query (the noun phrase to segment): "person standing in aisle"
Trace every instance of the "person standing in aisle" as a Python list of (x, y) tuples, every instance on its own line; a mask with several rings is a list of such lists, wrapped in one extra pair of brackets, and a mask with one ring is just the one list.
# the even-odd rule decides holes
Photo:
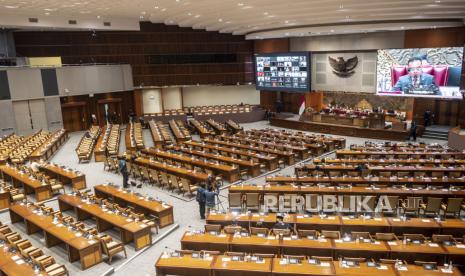
[(214, 191), (215, 189), (214, 185), (209, 185), (207, 189), (209, 189), (203, 193), (205, 193), (206, 207), (206, 214), (209, 214), (211, 210), (215, 210), (216, 204), (216, 198), (219, 194), (219, 189), (220, 188), (216, 187), (216, 191)]
[(125, 158), (120, 156), (119, 158), (118, 156), (119, 162), (119, 170), (121, 173), (123, 177), (123, 188), (126, 189), (129, 187), (128, 181), (129, 177), (129, 176), (128, 172)]
[(200, 218), (203, 220), (205, 219), (206, 197), (205, 199), (205, 184), (201, 183), (199, 186), (198, 191), (197, 189), (196, 199), (199, 205)]

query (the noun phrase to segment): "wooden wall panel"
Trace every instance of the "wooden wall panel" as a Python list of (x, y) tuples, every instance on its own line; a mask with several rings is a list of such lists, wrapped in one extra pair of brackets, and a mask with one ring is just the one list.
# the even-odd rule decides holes
[(305, 93), (305, 101), (306, 107), (310, 107), (314, 110), (319, 112), (323, 107), (323, 103), (324, 93), (322, 92), (312, 92), (310, 93)]
[(433, 29), (413, 30), (409, 30), (405, 31), (404, 48), (414, 48), (437, 47), (454, 47), (452, 46), (460, 47), (465, 44), (465, 27), (458, 27), (454, 28), (445, 28)]
[(283, 39), (273, 39), (255, 40), (254, 43), (254, 52), (257, 53), (262, 53), (283, 52), (288, 52), (290, 48), (290, 40), (286, 38), (281, 38)]
[(275, 102), (277, 101), (277, 97), (278, 93), (273, 91), (260, 91), (260, 105), (269, 110), (276, 111), (275, 108)]
[[(92, 122), (92, 114), (95, 114), (98, 119), (99, 117), (98, 112), (98, 102), (105, 101), (112, 101), (116, 100), (121, 102), (121, 113), (120, 115), (123, 123), (127, 123), (131, 109), (136, 112), (135, 95), (133, 91), (125, 91), (123, 92), (119, 92), (96, 94), (92, 97), (88, 95), (84, 95), (64, 97), (60, 98), (62, 109), (63, 121), (67, 120), (67, 124), (73, 124), (72, 129), (77, 131), (77, 128), (82, 128), (81, 130), (87, 129)], [(75, 123), (75, 113), (83, 114), (85, 117), (82, 124)], [(96, 122), (102, 126), (104, 118), (100, 118), (100, 122)]]
[[(61, 56), (64, 64), (103, 63), (127, 63), (132, 65), (134, 85), (153, 86), (201, 84), (230, 84), (254, 82), (252, 57), (253, 53), (253, 41), (248, 41), (242, 36), (197, 30), (147, 22), (141, 22), (141, 31), (103, 31), (94, 36), (88, 31), (58, 31), (44, 32), (40, 31), (14, 32), (17, 53), (22, 56), (32, 57), (51, 56)], [(198, 64), (151, 64), (149, 55), (172, 55), (174, 54), (232, 54), (236, 56), (236, 61), (226, 63), (214, 62)]]

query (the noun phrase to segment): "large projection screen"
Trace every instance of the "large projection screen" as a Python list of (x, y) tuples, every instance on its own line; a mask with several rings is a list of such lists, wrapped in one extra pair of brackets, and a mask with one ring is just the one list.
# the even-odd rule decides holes
[(460, 92), (460, 80), (462, 68), (463, 52), (463, 47), (449, 47), (445, 48), (425, 48), (403, 49), (386, 49), (378, 50), (377, 59), (377, 95), (384, 95), (397, 96), (442, 98), (457, 99), (462, 99), (462, 95)]

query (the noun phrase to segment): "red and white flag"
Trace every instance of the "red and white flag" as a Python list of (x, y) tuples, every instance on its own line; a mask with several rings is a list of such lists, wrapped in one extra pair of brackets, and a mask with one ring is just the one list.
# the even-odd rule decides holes
[(305, 96), (301, 96), (301, 102), (299, 110), (299, 115), (302, 115), (304, 113), (305, 109)]

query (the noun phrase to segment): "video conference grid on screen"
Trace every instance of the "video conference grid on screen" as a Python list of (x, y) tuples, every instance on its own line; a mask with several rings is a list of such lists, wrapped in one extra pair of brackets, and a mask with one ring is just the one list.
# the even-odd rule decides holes
[(293, 91), (301, 91), (305, 92), (310, 90), (309, 83), (309, 53), (285, 53), (283, 54), (256, 55), (256, 79), (257, 89), (270, 90)]
[(460, 81), (462, 68), (463, 52), (463, 47), (448, 47), (446, 48), (427, 48), (405, 49), (388, 49), (378, 50), (377, 61), (377, 94), (380, 95), (447, 98), (456, 99), (462, 99), (462, 95), (460, 92)]

